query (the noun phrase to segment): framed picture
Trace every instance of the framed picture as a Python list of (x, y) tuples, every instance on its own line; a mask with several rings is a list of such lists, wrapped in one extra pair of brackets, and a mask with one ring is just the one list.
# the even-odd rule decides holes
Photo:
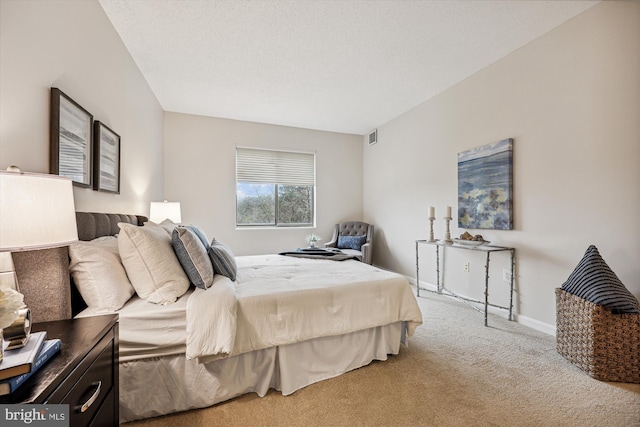
[(510, 138), (458, 153), (458, 224), (459, 228), (509, 230), (513, 229), (513, 139)]
[(70, 178), (75, 186), (90, 187), (92, 183), (92, 172), (91, 168), (92, 156), (92, 135), (93, 115), (57, 88), (51, 88), (50, 151), (50, 173)]
[(94, 177), (93, 182), (94, 190), (109, 192), (119, 194), (120, 178), (120, 136), (100, 121), (95, 121), (94, 128)]

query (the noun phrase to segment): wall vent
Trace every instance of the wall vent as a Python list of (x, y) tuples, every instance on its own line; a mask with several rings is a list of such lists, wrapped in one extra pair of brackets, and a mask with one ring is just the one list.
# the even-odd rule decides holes
[(368, 144), (371, 145), (377, 143), (377, 129), (372, 131), (371, 131), (368, 136)]

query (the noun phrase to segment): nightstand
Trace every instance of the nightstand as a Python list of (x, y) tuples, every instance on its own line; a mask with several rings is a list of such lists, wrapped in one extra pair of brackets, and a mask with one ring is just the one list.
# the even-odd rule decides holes
[(37, 323), (33, 325), (32, 331), (47, 331), (47, 339), (58, 338), (62, 341), (61, 351), (37, 372), (33, 375), (11, 395), (0, 397), (0, 404), (69, 404), (70, 426), (116, 426), (119, 420), (118, 331), (117, 314), (76, 319)]

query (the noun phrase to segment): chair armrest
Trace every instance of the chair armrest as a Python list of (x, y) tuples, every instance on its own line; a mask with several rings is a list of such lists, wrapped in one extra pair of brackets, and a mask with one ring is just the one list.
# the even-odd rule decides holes
[(336, 248), (337, 246), (337, 240), (332, 240), (324, 244), (324, 247), (331, 247)]
[(372, 264), (372, 248), (371, 243), (366, 243), (361, 246), (362, 258), (362, 262), (366, 263), (367, 264)]

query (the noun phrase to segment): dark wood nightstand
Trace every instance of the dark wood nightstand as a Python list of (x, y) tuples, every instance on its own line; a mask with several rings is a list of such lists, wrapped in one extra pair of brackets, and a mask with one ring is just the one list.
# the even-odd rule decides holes
[(7, 404), (21, 403), (26, 404), (69, 404), (70, 426), (117, 426), (119, 421), (118, 332), (118, 315), (107, 315), (77, 319), (38, 323), (33, 325), (32, 331), (47, 331), (47, 339), (58, 338), (62, 341), (61, 351), (43, 366), (12, 394), (0, 397), (0, 403)]

